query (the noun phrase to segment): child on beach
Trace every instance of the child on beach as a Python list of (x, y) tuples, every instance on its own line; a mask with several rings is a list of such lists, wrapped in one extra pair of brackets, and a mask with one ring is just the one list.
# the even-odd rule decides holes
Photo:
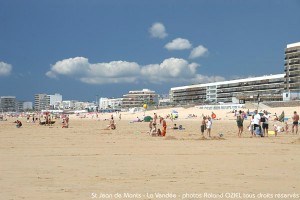
[(203, 116), (203, 119), (201, 123), (201, 128), (200, 126), (202, 136), (204, 136), (204, 132), (206, 128), (206, 118), (207, 117)]
[(208, 117), (208, 119), (206, 123), (207, 133), (208, 137), (211, 137), (211, 132), (212, 122), (210, 117)]
[(287, 122), (285, 122), (285, 128), (287, 135), (289, 131), (288, 132), (289, 127)]

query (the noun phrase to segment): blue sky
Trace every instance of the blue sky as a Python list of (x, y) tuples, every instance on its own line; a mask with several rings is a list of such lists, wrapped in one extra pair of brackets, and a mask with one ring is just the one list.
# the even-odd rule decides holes
[(14, 95), (17, 99), (33, 101), (35, 93), (62, 94), (64, 100), (73, 99), (94, 101), (97, 94), (100, 97), (121, 97), (130, 90), (140, 90), (146, 87), (160, 94), (167, 94), (171, 87), (254, 76), (283, 73), (284, 67), (284, 50), (287, 44), (300, 41), (300, 0), (255, 0), (251, 1), (233, 0), (191, 0), (187, 1), (171, 0), (156, 0), (152, 1), (138, 0), (119, 1), (111, 0), (50, 0), (41, 1), (37, 0), (0, 0), (0, 96)]

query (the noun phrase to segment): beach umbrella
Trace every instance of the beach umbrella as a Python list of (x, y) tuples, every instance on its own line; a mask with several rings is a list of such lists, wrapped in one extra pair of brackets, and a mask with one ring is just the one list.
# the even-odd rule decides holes
[(145, 116), (144, 118), (144, 122), (150, 122), (151, 119), (152, 121), (152, 117), (150, 116)]

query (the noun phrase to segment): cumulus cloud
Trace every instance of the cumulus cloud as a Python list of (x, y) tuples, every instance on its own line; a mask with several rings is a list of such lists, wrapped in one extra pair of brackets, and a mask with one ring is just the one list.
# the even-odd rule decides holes
[(60, 75), (70, 76), (75, 78), (85, 83), (92, 84), (118, 83), (129, 82), (133, 82), (137, 79), (135, 77), (139, 74), (139, 65), (133, 62), (119, 61), (114, 61), (107, 63), (101, 63), (93, 64), (89, 63), (88, 59), (83, 57), (74, 57), (76, 58), (71, 58), (56, 62), (46, 74), (50, 78), (56, 78)]
[(179, 83), (201, 83), (219, 80), (225, 80), (220, 77), (208, 77), (197, 74), (197, 69), (200, 65), (196, 63), (189, 63), (187, 60), (179, 58), (168, 58), (158, 64), (140, 65), (134, 62), (120, 61), (114, 61), (106, 63), (94, 63), (96, 64), (89, 63), (88, 59), (83, 57), (75, 57), (56, 62), (46, 74), (50, 78), (57, 78), (60, 76), (69, 76), (84, 83), (91, 84), (127, 83), (155, 83), (157, 84), (174, 82)]
[(192, 44), (189, 41), (189, 40), (181, 38), (177, 38), (175, 39), (171, 42), (167, 43), (165, 46), (166, 49), (171, 50), (181, 50), (188, 49), (192, 48)]
[(8, 64), (4, 62), (0, 62), (0, 76), (6, 76), (10, 75), (12, 69), (12, 65)]
[(151, 37), (163, 39), (164, 38), (168, 35), (166, 32), (165, 26), (161, 23), (157, 22), (158, 23), (155, 23), (150, 27), (149, 32), (151, 36)]
[(226, 79), (224, 77), (220, 76), (207, 76), (199, 74), (197, 74), (191, 81), (194, 83), (210, 83), (214, 82), (225, 81)]
[(153, 83), (157, 82), (160, 83), (173, 81), (174, 82), (178, 81), (179, 82), (187, 82), (184, 80), (189, 80), (194, 77), (196, 73), (196, 69), (199, 65), (195, 63), (189, 63), (186, 60), (177, 58), (168, 58), (170, 59), (166, 59), (160, 64), (153, 64), (144, 66), (141, 70), (141, 75), (142, 73), (143, 77), (147, 77), (148, 80)]
[(193, 48), (190, 54), (189, 58), (193, 59), (196, 58), (203, 56), (208, 53), (208, 49), (201, 45), (200, 45), (197, 47)]

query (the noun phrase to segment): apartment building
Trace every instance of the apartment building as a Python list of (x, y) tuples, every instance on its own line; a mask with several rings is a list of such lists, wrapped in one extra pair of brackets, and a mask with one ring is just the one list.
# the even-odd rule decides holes
[(187, 86), (177, 87), (171, 88), (170, 93), (170, 99), (173, 104), (201, 104), (222, 102), (227, 103), (231, 102), (236, 103), (244, 103), (247, 101), (257, 101), (258, 95), (261, 101), (282, 101), (282, 94), (284, 87), (284, 78), (285, 74), (278, 74), (276, 75), (272, 75), (257, 77), (226, 81), (203, 84), (199, 84)]
[(148, 89), (144, 89), (140, 91), (129, 91), (129, 93), (124, 95), (123, 96), (122, 107), (126, 108), (133, 107), (141, 107), (145, 104), (152, 105), (157, 105), (158, 103), (158, 94), (155, 93), (155, 91), (152, 91)]
[(123, 102), (123, 98), (100, 98), (99, 103), (99, 109), (120, 109), (122, 106)]
[(288, 44), (286, 49), (285, 50), (285, 58), (284, 71), (285, 71), (284, 88), (283, 99), (286, 100), (293, 100), (300, 99), (300, 42), (296, 43)]
[(42, 94), (35, 94), (34, 100), (35, 98), (34, 107), (37, 112), (38, 111), (52, 109), (59, 109), (59, 107), (62, 101), (62, 95), (55, 93), (57, 94), (52, 95)]
[(18, 108), (17, 101), (15, 96), (1, 96), (0, 99), (0, 106), (1, 112), (16, 112)]

